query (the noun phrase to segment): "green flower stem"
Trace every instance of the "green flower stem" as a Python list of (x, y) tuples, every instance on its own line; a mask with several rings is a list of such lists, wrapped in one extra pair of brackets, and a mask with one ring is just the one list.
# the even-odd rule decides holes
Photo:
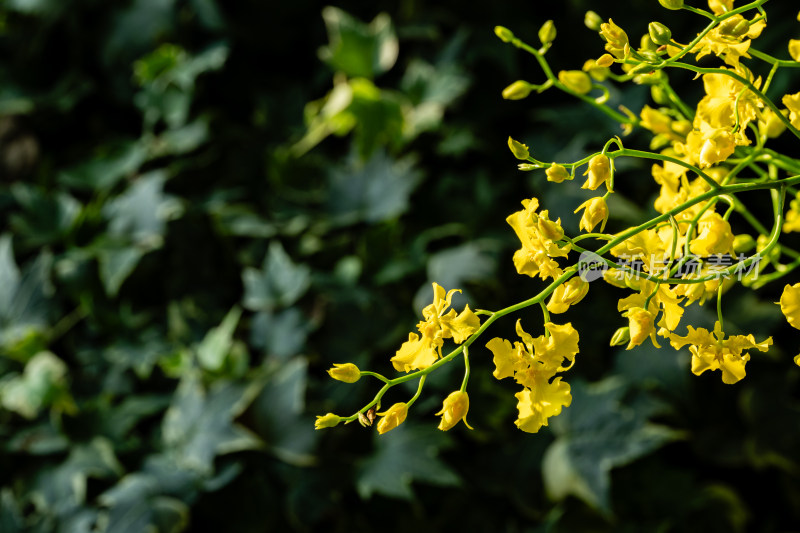
[(800, 256), (791, 263), (786, 265), (779, 265), (776, 267), (776, 271), (769, 274), (759, 276), (750, 286), (752, 289), (756, 290), (762, 287), (768, 283), (775, 280), (780, 279), (800, 266)]
[[(545, 324), (550, 322), (550, 315), (546, 305), (543, 300), (539, 302), (539, 303), (543, 313), (543, 317), (544, 321)], [(545, 337), (548, 338), (550, 337), (550, 332), (545, 327)]]
[(465, 372), (460, 389), (461, 392), (465, 392), (466, 390), (470, 374), (470, 369), (468, 349), (466, 346), (463, 350), (463, 358), (465, 366)]
[(428, 374), (422, 374), (419, 379), (418, 386), (417, 390), (413, 397), (406, 403), (407, 407), (411, 407), (420, 396), (426, 379)]
[(662, 82), (658, 85), (666, 92), (668, 98), (678, 109), (684, 118), (690, 121), (694, 119), (695, 114), (693, 110), (685, 104), (678, 94), (674, 90), (668, 82)]
[(390, 380), (381, 374), (369, 371), (360, 371), (361, 376), (369, 376), (374, 377), (385, 383), (389, 383)]
[(783, 67), (796, 68), (800, 68), (800, 63), (792, 60), (780, 60), (774, 57), (760, 51), (756, 49), (751, 46), (748, 51), (752, 56), (780, 68)]
[(717, 311), (717, 319), (720, 325), (720, 330), (724, 330), (723, 324), (722, 303), (722, 296), (723, 292), (721, 283), (717, 290), (717, 303), (716, 307)]
[(624, 156), (647, 159), (651, 159), (674, 163), (696, 173), (714, 190), (719, 190), (720, 185), (708, 175), (697, 167), (686, 162), (666, 155), (649, 152), (630, 149), (620, 149), (620, 150), (606, 154), (613, 158)]
[(639, 120), (633, 120), (623, 114), (617, 112), (605, 105), (597, 102), (592, 98), (574, 91), (560, 82), (553, 72), (543, 55), (537, 50), (515, 37), (510, 42), (515, 46), (533, 55), (536, 59), (549, 81), (551, 81), (553, 86), (575, 97), (580, 99), (596, 108), (618, 122), (625, 124), (637, 124)]

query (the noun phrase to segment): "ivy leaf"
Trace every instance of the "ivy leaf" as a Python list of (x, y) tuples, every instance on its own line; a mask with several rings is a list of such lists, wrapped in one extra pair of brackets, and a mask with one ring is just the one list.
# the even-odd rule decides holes
[(62, 516), (67, 515), (86, 503), (88, 478), (107, 479), (118, 477), (122, 472), (122, 467), (116, 459), (112, 445), (106, 440), (102, 438), (96, 438), (88, 444), (77, 445), (73, 447), (67, 459), (61, 464), (54, 468), (44, 470), (37, 478), (34, 487), (36, 498), (51, 513)]
[(243, 306), (254, 311), (269, 311), (277, 307), (289, 306), (295, 303), (306, 291), (310, 285), (311, 272), (308, 266), (294, 264), (281, 244), (275, 240), (270, 245), (261, 270), (248, 267), (243, 271), (242, 276), (245, 290)]
[(340, 9), (330, 6), (323, 9), (322, 14), (329, 35), (329, 45), (320, 49), (319, 56), (336, 71), (342, 71), (350, 77), (359, 77), (372, 78), (390, 69), (394, 64), (398, 55), (398, 43), (389, 15), (379, 14), (369, 25), (361, 22)]
[(329, 206), (329, 212), (339, 219), (340, 223), (364, 221), (371, 223), (376, 223), (398, 217), (408, 209), (410, 196), (420, 180), (421, 174), (415, 167), (413, 159), (408, 157), (395, 161), (384, 152), (378, 151), (364, 165), (353, 160), (347, 168), (333, 171), (330, 176), (331, 188)]
[(256, 381), (248, 385), (226, 380), (214, 382), (207, 391), (203, 386), (197, 372), (189, 372), (179, 385), (172, 403), (163, 420), (162, 431), (165, 446), (179, 466), (210, 475), (214, 469), (214, 460), (215, 456), (248, 449), (254, 449), (261, 446), (260, 440), (245, 428), (234, 423), (235, 418), (247, 407), (263, 385)]
[(233, 345), (233, 334), (239, 321), (241, 314), (241, 309), (238, 307), (233, 307), (227, 314), (220, 325), (210, 330), (199, 345), (197, 349), (198, 360), (203, 368), (215, 372), (221, 370), (225, 362), (227, 356)]
[(145, 254), (162, 246), (167, 222), (179, 216), (183, 210), (179, 201), (173, 197), (164, 193), (163, 189), (166, 179), (166, 172), (155, 171), (140, 177), (122, 194), (105, 206), (104, 213), (109, 219), (107, 236), (95, 245), (95, 251), (100, 267), (100, 273), (106, 292), (110, 296), (116, 295), (125, 279), (131, 274)]
[(543, 460), (543, 476), (546, 490), (551, 497), (560, 501), (570, 494), (576, 496), (605, 513), (610, 515), (610, 472), (613, 468), (628, 464), (648, 454), (670, 441), (679, 438), (680, 433), (666, 427), (649, 423), (646, 410), (629, 408), (620, 402), (625, 390), (625, 384), (619, 379), (609, 378), (591, 385), (578, 381), (571, 382), (573, 400), (571, 406), (552, 422), (551, 426), (557, 437), (547, 450)]
[(138, 141), (127, 141), (118, 145), (108, 153), (100, 154), (81, 164), (61, 173), (58, 178), (59, 182), (69, 187), (81, 190), (94, 191), (106, 191), (111, 189), (123, 178), (136, 172), (147, 159), (147, 146)]
[(57, 242), (70, 231), (81, 210), (81, 204), (71, 196), (63, 192), (46, 193), (39, 188), (16, 182), (11, 189), (14, 198), (22, 208), (23, 212), (11, 216), (9, 222), (15, 233), (22, 236), (26, 247), (33, 248)]
[(411, 499), (413, 495), (411, 484), (414, 480), (442, 486), (456, 486), (460, 484), (460, 477), (437, 458), (439, 451), (450, 443), (449, 437), (442, 432), (432, 432), (430, 428), (406, 423), (386, 434), (375, 436), (376, 449), (373, 455), (361, 464), (357, 478), (357, 489), (362, 498), (369, 498), (374, 493), (402, 499)]
[(125, 192), (107, 204), (103, 210), (105, 215), (109, 218), (108, 233), (112, 238), (124, 239), (141, 246), (155, 248), (161, 246), (166, 229), (166, 223), (180, 215), (183, 209), (177, 199), (163, 192), (167, 177), (164, 171), (155, 171), (144, 175), (135, 180)]
[(311, 453), (317, 437), (312, 419), (304, 413), (308, 363), (304, 358), (296, 357), (271, 368), (273, 372), (268, 375), (264, 388), (254, 403), (253, 408), (256, 429), (264, 438), (272, 452), (283, 461), (298, 465), (309, 465), (312, 460)]
[(117, 485), (99, 496), (100, 503), (109, 508), (105, 518), (107, 524), (105, 533), (137, 533), (145, 531), (156, 533), (175, 533), (183, 531), (188, 524), (189, 508), (185, 503), (177, 499), (162, 495), (162, 489), (156, 477), (141, 472), (125, 476)]
[(304, 345), (310, 329), (307, 319), (299, 309), (292, 307), (276, 313), (260, 312), (253, 317), (251, 324), (251, 336), (250, 341), (253, 346), (265, 350), (266, 354), (284, 360), (299, 353)]
[(44, 335), (48, 323), (49, 307), (49, 298), (53, 290), (49, 277), (52, 264), (52, 255), (46, 251), (41, 253), (32, 264), (21, 274), (14, 259), (10, 235), (2, 235), (0, 239), (0, 345), (4, 350), (4, 355), (25, 361), (44, 347), (40, 338)]
[(7, 488), (3, 488), (0, 492), (0, 531), (7, 533), (22, 533), (24, 530), (24, 525), (18, 502), (16, 500), (12, 491)]
[(50, 352), (40, 352), (28, 361), (22, 375), (7, 377), (0, 382), (0, 399), (4, 408), (16, 412), (26, 418), (31, 419), (35, 418), (43, 408), (53, 405), (57, 409), (72, 410), (74, 406), (68, 392), (66, 382), (68, 371), (66, 364), (60, 359)]

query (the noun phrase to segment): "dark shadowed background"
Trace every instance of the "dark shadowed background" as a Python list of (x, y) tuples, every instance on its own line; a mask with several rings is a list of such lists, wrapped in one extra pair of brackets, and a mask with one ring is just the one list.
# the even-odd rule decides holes
[[(587, 106), (552, 91), (514, 102), (501, 99), (502, 88), (516, 80), (543, 81), (534, 59), (495, 38), (493, 27), (501, 23), (535, 46), (540, 24), (553, 18), (559, 34), (547, 56), (555, 70), (577, 69), (603, 53), (601, 38), (582, 24), (587, 8), (614, 19), (636, 43), (652, 19), (666, 23), (686, 43), (704, 24), (697, 16), (665, 11), (655, 0), (628, 2), (495, 2), (345, 1), (325, 9), (319, 3), (198, 0), (5, 0), (0, 12), (0, 532), (399, 531), (629, 532), (791, 531), (800, 522), (800, 437), (796, 332), (786, 325), (776, 304), (782, 284), (767, 285), (758, 295), (736, 287), (725, 298), (727, 328), (777, 340), (769, 354), (754, 353), (745, 381), (728, 387), (712, 372), (696, 378), (688, 369), (689, 353), (643, 346), (631, 351), (608, 347), (609, 337), (623, 324), (615, 303), (625, 292), (597, 282), (586, 299), (563, 316), (579, 329), (581, 352), (566, 379), (572, 386), (573, 404), (536, 436), (516, 430), (516, 384), (493, 380), (490, 353), (481, 346), (493, 336), (513, 337), (514, 317), (498, 324), (471, 350), (470, 424), (445, 433), (436, 429), (441, 400), (461, 383), (461, 365), (435, 373), (403, 426), (383, 436), (354, 424), (315, 432), (313, 417), (330, 411), (347, 416), (371, 400), (379, 382), (365, 378), (353, 385), (332, 381), (324, 371), (335, 362), (395, 375), (388, 360), (415, 325), (435, 282), (465, 291), (455, 305), (497, 310), (537, 293), (543, 283), (516, 275), (510, 258), (518, 243), (504, 218), (534, 195), (574, 234), (578, 229), (572, 210), (590, 195), (575, 183), (547, 184), (542, 172), (520, 173), (505, 141), (510, 134), (543, 160), (573, 161), (599, 149), (620, 127)], [(620, 228), (650, 215), (657, 188), (645, 163), (620, 161), (610, 229)], [(767, 3), (768, 27), (758, 47), (787, 59), (786, 41), (800, 36), (795, 7), (776, 0)], [(647, 86), (611, 86), (611, 101), (637, 111), (650, 100)], [(702, 82), (675, 73), (671, 79), (690, 103), (699, 100)], [(713, 307), (688, 310), (684, 322), (713, 326)], [(799, 78), (780, 75), (770, 95), (796, 91)], [(540, 311), (519, 313), (529, 333), (541, 334)], [(650, 137), (634, 132), (625, 144), (646, 150)], [(390, 392), (385, 404), (410, 398), (412, 387)], [(353, 97), (340, 106), (331, 90)]]

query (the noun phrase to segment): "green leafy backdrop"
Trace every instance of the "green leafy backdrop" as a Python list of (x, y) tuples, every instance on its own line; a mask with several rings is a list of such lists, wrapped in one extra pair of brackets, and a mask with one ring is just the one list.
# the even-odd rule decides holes
[[(351, 386), (329, 380), (324, 371), (337, 361), (383, 370), (430, 297), (430, 281), (464, 289), (463, 301), (482, 308), (500, 308), (535, 290), (535, 282), (515, 275), (510, 259), (515, 239), (503, 219), (534, 194), (566, 220), (583, 195), (567, 187), (548, 189), (539, 175), (519, 173), (504, 144), (508, 134), (526, 142), (546, 159), (579, 158), (618, 132), (618, 126), (579, 104), (550, 94), (516, 103), (500, 99), (502, 87), (519, 78), (537, 79), (535, 63), (497, 41), (491, 29), (499, 23), (532, 40), (542, 22), (552, 17), (560, 33), (550, 61), (570, 69), (599, 54), (601, 41), (582, 25), (584, 11), (591, 8), (643, 33), (653, 17), (677, 28), (679, 20), (652, 1), (609, 5), (572, 0), (545, 12), (539, 2), (388, 2), (381, 14), (374, 3), (350, 1), (325, 9), (314, 3), (129, 0), (124, 2), (7, 0), (0, 11), (0, 532), (341, 531), (704, 531), (789, 531), (800, 520), (798, 370), (790, 365), (797, 343), (774, 305), (779, 288), (732, 295), (730, 324), (776, 336), (778, 348), (750, 362), (746, 381), (734, 387), (688, 373), (688, 354), (644, 348), (625, 353), (606, 345), (617, 324), (614, 288), (593, 285), (589, 299), (567, 315), (581, 333), (573, 405), (535, 437), (515, 430), (513, 388), (491, 378), (489, 351), (474, 349), (470, 420), (476, 429), (439, 432), (433, 414), (460, 378), (455, 370), (437, 372), (406, 423), (383, 437), (355, 424), (315, 433), (314, 414), (356, 411), (374, 391), (365, 380)], [(652, 191), (634, 167), (619, 169), (626, 200), (610, 207), (619, 224), (650, 209)], [(777, 49), (798, 32), (790, 3), (769, 2), (769, 32)], [(648, 100), (645, 87), (612, 90), (612, 98), (636, 110)], [(701, 309), (692, 323), (710, 323), (714, 316)], [(498, 336), (513, 330), (510, 323), (497, 325)]]

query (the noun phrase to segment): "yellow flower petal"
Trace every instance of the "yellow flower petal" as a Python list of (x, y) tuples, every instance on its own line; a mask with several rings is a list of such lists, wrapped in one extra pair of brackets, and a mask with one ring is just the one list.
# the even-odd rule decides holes
[(395, 356), (391, 358), (394, 368), (398, 371), (408, 372), (423, 369), (432, 365), (439, 358), (439, 353), (437, 348), (430, 338), (426, 337), (420, 338), (416, 333), (409, 333), (409, 339), (397, 351)]
[(791, 326), (797, 329), (800, 329), (800, 283), (792, 285), (786, 285), (782, 294), (779, 302), (782, 312)]

